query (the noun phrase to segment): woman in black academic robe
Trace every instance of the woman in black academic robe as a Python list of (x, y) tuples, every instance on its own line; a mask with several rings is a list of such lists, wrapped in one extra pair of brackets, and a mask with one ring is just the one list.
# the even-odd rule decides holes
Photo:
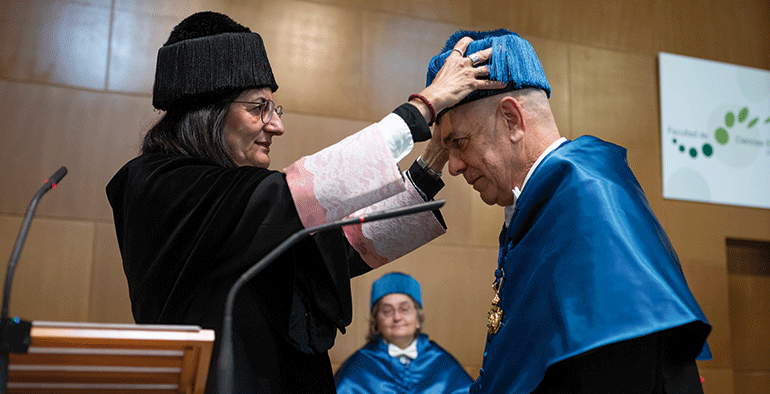
[[(455, 103), (472, 90), (496, 86), (480, 77), (489, 73), (460, 56), (469, 42), (461, 42), (444, 75), (383, 120), (314, 155), (302, 158), (283, 172), (268, 170), (271, 139), (283, 135), (282, 108), (271, 101), (277, 87), (260, 36), (224, 15), (202, 11), (187, 18), (174, 28), (167, 43), (159, 51), (152, 105), (166, 113), (145, 135), (141, 154), (121, 168), (107, 186), (136, 323), (155, 324), (192, 324), (217, 331), (212, 367), (216, 367), (225, 298), (231, 286), (242, 273), (294, 233), (306, 227), (346, 217), (357, 212), (412, 204), (431, 199), (443, 184), (438, 177), (447, 159), (436, 139), (428, 144), (421, 159), (402, 174), (395, 164), (411, 150), (413, 143), (429, 139), (435, 113)], [(350, 278), (399, 257), (445, 231), (439, 214), (427, 213), (314, 235), (289, 249), (243, 288), (236, 298), (233, 323), (235, 393), (334, 393), (334, 381), (327, 351), (333, 344), (337, 329), (343, 331), (351, 319)], [(212, 368), (207, 384), (211, 393), (217, 377)]]

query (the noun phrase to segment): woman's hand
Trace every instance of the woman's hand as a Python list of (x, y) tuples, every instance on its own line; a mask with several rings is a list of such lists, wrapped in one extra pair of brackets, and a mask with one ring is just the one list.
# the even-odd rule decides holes
[[(457, 103), (473, 91), (481, 89), (503, 89), (507, 83), (488, 80), (489, 73), (486, 65), (483, 65), (489, 58), (493, 49), (489, 48), (474, 53), (473, 57), (477, 57), (475, 64), (471, 58), (462, 56), (472, 40), (468, 37), (462, 37), (457, 43), (430, 85), (419, 93), (432, 104), (437, 114), (444, 109)], [(413, 98), (410, 102), (420, 110), (430, 123), (431, 117), (430, 111), (426, 104)]]

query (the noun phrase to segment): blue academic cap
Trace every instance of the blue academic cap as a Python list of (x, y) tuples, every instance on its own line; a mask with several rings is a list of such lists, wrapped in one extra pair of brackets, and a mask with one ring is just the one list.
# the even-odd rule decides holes
[(498, 29), (491, 31), (472, 31), (460, 30), (453, 34), (446, 43), (440, 54), (433, 57), (429, 63), (426, 86), (430, 85), (454, 47), (461, 38), (467, 36), (473, 39), (466, 51), (466, 56), (487, 48), (493, 47), (492, 53), (487, 64), (491, 80), (500, 81), (508, 83), (508, 87), (497, 90), (478, 90), (471, 93), (462, 100), (455, 107), (474, 100), (508, 91), (530, 88), (538, 88), (544, 90), (550, 99), (551, 89), (542, 66), (531, 44), (516, 33), (505, 29)]
[(420, 284), (412, 277), (406, 274), (398, 272), (393, 272), (384, 275), (375, 281), (372, 286), (370, 311), (380, 299), (388, 294), (399, 293), (408, 295), (422, 307)]

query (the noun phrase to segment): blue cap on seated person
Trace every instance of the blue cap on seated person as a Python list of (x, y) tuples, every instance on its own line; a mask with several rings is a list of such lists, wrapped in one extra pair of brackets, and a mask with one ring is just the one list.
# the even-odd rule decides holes
[(371, 294), (371, 303), (370, 310), (373, 309), (375, 304), (383, 297), (389, 294), (397, 293), (409, 295), (422, 309), (421, 292), (420, 284), (412, 277), (406, 274), (398, 272), (392, 272), (385, 275), (373, 282)]
[(472, 31), (462, 30), (458, 31), (451, 36), (440, 53), (432, 58), (428, 67), (426, 86), (430, 85), (447, 58), (458, 41), (466, 36), (473, 39), (466, 51), (466, 56), (491, 47), (492, 52), (487, 64), (490, 80), (500, 81), (508, 83), (507, 87), (499, 90), (478, 90), (471, 93), (455, 106), (458, 106), (474, 100), (509, 91), (527, 88), (538, 88), (544, 90), (550, 99), (551, 89), (542, 66), (531, 44), (516, 33), (505, 29), (498, 29), (490, 31)]

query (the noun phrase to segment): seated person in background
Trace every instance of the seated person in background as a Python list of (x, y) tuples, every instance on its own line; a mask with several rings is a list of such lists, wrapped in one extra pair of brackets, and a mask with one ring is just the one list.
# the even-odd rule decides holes
[(472, 382), (471, 378), (455, 358), (421, 332), (424, 317), (422, 306), (420, 285), (412, 276), (395, 272), (384, 275), (373, 283), (371, 295), (371, 308), (369, 342), (345, 361), (335, 375), (335, 380), (338, 393), (352, 394), (369, 393), (467, 393)]

